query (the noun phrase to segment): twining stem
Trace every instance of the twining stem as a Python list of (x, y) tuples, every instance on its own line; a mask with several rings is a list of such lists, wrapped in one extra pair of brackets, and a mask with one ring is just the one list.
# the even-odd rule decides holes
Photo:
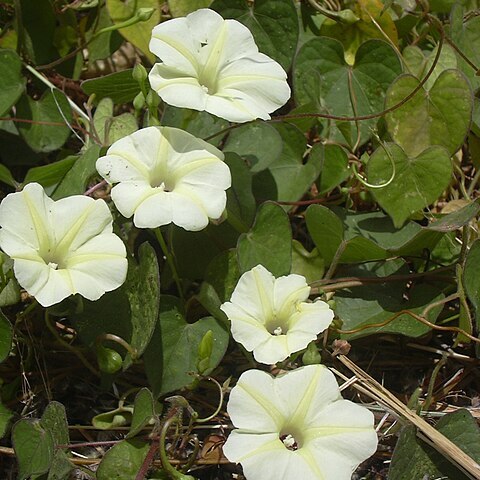
[(167, 454), (165, 450), (166, 437), (169, 429), (174, 423), (178, 422), (177, 416), (173, 416), (165, 421), (163, 425), (160, 433), (159, 444), (159, 450), (160, 458), (162, 465), (163, 469), (167, 474), (171, 478), (177, 480), (182, 480), (193, 479), (193, 477), (184, 474), (173, 467), (168, 458)]
[(101, 376), (100, 375), (93, 365), (89, 362), (79, 350), (75, 348), (67, 342), (62, 338), (53, 324), (47, 309), (45, 311), (45, 322), (47, 327), (55, 338), (59, 344), (60, 344), (79, 358), (79, 359), (86, 368), (97, 377)]
[(433, 401), (433, 396), (436, 379), (442, 367), (446, 364), (447, 360), (447, 356), (442, 354), (442, 357), (434, 368), (432, 373), (428, 387), (427, 395), (423, 404), (422, 409), (427, 410), (429, 409)]
[(172, 272), (172, 274), (178, 290), (180, 298), (184, 301), (185, 300), (183, 292), (182, 284), (176, 267), (175, 261), (163, 237), (160, 227), (154, 229), (154, 233), (159, 244)]

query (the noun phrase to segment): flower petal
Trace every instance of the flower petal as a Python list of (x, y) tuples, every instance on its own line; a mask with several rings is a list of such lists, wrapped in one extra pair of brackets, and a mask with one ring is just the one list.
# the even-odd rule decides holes
[(40, 304), (45, 307), (58, 303), (69, 296), (74, 293), (68, 275), (63, 271), (55, 270), (42, 262), (19, 259), (15, 259), (14, 264), (14, 273), (19, 283), (29, 294), (33, 295)]
[(69, 251), (74, 251), (80, 246), (95, 236), (103, 233), (112, 232), (112, 216), (107, 204), (103, 199), (95, 200), (89, 197), (80, 195), (70, 196), (54, 202), (51, 215), (55, 233), (55, 250), (57, 254), (63, 256)]
[(231, 321), (231, 332), (235, 341), (242, 344), (247, 351), (253, 351), (261, 344), (270, 340), (272, 336), (261, 323), (247, 314), (240, 308), (237, 305), (227, 302), (220, 307)]
[(264, 324), (273, 314), (273, 297), (274, 277), (266, 268), (261, 265), (257, 266), (243, 274), (240, 278), (231, 297), (231, 302), (244, 310), (247, 314), (256, 319), (259, 323)]
[(271, 365), (284, 360), (289, 357), (294, 350), (291, 350), (287, 335), (273, 335), (269, 333), (269, 336), (262, 342), (257, 345), (253, 351), (254, 358), (258, 362)]
[(163, 193), (163, 190), (152, 188), (146, 181), (141, 181), (139, 182), (130, 182), (120, 183), (114, 186), (111, 191), (112, 200), (120, 213), (126, 218), (130, 218), (144, 201), (158, 192)]
[(275, 396), (283, 406), (283, 411), (285, 415), (289, 417), (292, 424), (304, 424), (311, 425), (316, 414), (331, 403), (341, 399), (339, 387), (334, 375), (328, 368), (322, 365), (311, 365), (298, 368), (276, 378), (275, 389)]
[(235, 387), (231, 391), (227, 407), (227, 411), (235, 427), (256, 432), (268, 433), (277, 432), (277, 436), (284, 423), (284, 418), (277, 406), (274, 395), (273, 397), (275, 379), (267, 373), (259, 370), (252, 369), (243, 373), (239, 379)]
[(208, 225), (208, 217), (205, 211), (189, 197), (171, 192), (165, 192), (159, 191), (146, 199), (136, 209), (134, 217), (134, 224), (140, 228), (155, 228), (155, 227), (168, 224), (172, 222), (178, 226), (191, 231), (200, 231)]
[[(0, 226), (5, 230), (13, 234), (28, 246), (37, 250), (43, 250), (48, 247), (52, 240), (52, 236), (53, 226), (50, 219), (50, 212), (54, 203), (50, 198), (46, 196), (42, 187), (36, 183), (31, 183), (26, 185), (22, 191), (7, 195), (1, 203), (0, 214)], [(1, 246), (8, 255), (13, 254), (12, 248), (16, 248), (9, 242), (4, 246), (1, 239)]]
[(165, 103), (176, 107), (185, 108), (189, 108), (200, 111), (207, 110), (206, 107), (209, 96), (206, 91), (200, 84), (196, 76), (185, 75), (184, 73), (163, 64), (155, 64), (152, 68), (149, 74), (149, 81), (153, 90), (155, 90)]
[(244, 476), (250, 480), (290, 480), (294, 479), (311, 480), (324, 480), (328, 479), (343, 480), (347, 480), (347, 477), (337, 476), (325, 476), (319, 471), (315, 462), (298, 451), (290, 451), (283, 446), (281, 442), (278, 442), (278, 448), (274, 450), (268, 450), (264, 452), (258, 449), (259, 453), (255, 454), (255, 452), (250, 456), (241, 460)]
[(114, 290), (124, 283), (126, 277), (128, 265), (125, 246), (118, 236), (112, 234), (106, 233), (93, 238), (76, 250), (66, 261), (66, 268), (71, 271), (72, 280), (74, 284), (75, 293), (79, 293), (90, 300), (97, 300), (103, 293)]
[(306, 301), (310, 294), (310, 287), (307, 285), (305, 277), (300, 275), (292, 274), (291, 275), (280, 277), (275, 280), (274, 286), (273, 299), (274, 309), (278, 317), (287, 318), (297, 313), (297, 303)]

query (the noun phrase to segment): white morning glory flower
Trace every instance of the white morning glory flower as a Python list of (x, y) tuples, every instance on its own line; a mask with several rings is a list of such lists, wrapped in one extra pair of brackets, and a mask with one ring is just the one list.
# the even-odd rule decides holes
[(116, 289), (125, 281), (127, 270), (126, 248), (120, 238), (113, 233), (111, 212), (104, 200), (95, 200), (89, 197), (77, 195), (54, 201), (45, 194), (43, 187), (36, 183), (30, 183), (20, 192), (7, 195), (0, 205), (0, 248), (14, 260), (14, 272), (19, 284), (43, 306), (47, 307), (57, 303), (69, 296), (77, 293), (90, 300), (97, 300), (106, 292)]
[(171, 19), (153, 28), (150, 49), (162, 62), (155, 64), (149, 75), (150, 85), (167, 104), (208, 112), (233, 122), (244, 122), (259, 118), (266, 120), (270, 118), (269, 114), (286, 103), (290, 96), (290, 89), (286, 80), (287, 75), (281, 66), (275, 61), (259, 52), (252, 35), (248, 28), (236, 20), (225, 20), (215, 11), (208, 9), (200, 9), (182, 18)]
[(288, 372), (275, 378), (263, 371), (251, 370), (244, 372), (231, 392), (227, 407), (232, 423), (237, 429), (232, 431), (223, 448), (224, 454), (231, 462), (241, 463), (246, 480), (349, 480), (356, 467), (375, 452), (377, 447), (377, 436), (373, 427), (374, 417), (368, 409), (342, 398), (335, 377), (324, 365), (311, 365)]
[(264, 266), (258, 265), (241, 276), (229, 302), (225, 303), (220, 307), (231, 321), (231, 329), (233, 338), (244, 346), (248, 351), (252, 351), (256, 361), (267, 364), (274, 364), (285, 359), (291, 354), (307, 347), (309, 342), (316, 339), (318, 334), (329, 326), (334, 316), (333, 312), (324, 301), (306, 302), (311, 291), (304, 276), (293, 274), (275, 279), (275, 278)]
[(231, 176), (228, 166), (223, 162), (224, 154), (211, 145), (182, 130), (169, 127), (149, 127), (135, 132), (113, 143), (105, 156), (97, 160), (96, 167), (101, 176), (111, 183), (118, 183), (111, 190), (112, 199), (120, 213), (127, 218), (134, 216), (133, 221), (138, 228), (152, 228), (172, 223), (187, 230), (198, 231), (208, 226), (209, 218), (216, 219), (220, 217), (226, 206), (226, 190), (231, 184)]

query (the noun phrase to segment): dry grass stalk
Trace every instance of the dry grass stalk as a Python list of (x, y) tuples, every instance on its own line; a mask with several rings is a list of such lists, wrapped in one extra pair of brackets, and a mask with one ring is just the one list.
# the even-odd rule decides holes
[(356, 388), (361, 386), (361, 391), (385, 407), (397, 416), (406, 420), (416, 426), (418, 430), (417, 435), (429, 444), (464, 472), (470, 478), (474, 480), (480, 480), (480, 465), (447, 438), (405, 405), (391, 393), (348, 358), (340, 354), (337, 358), (353, 373), (358, 380), (352, 385)]

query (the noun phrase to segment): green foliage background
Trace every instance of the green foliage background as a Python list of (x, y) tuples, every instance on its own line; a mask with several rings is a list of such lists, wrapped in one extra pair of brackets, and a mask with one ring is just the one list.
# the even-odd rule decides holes
[[(476, 407), (479, 382), (471, 369), (457, 377), (459, 367), (478, 365), (480, 282), (480, 263), (478, 183), (480, 178), (480, 6), (478, 1), (280, 0), (114, 0), (6, 0), (0, 3), (0, 186), (3, 196), (30, 182), (39, 182), (54, 199), (82, 193), (101, 182), (94, 163), (114, 141), (154, 122), (181, 128), (222, 148), (233, 176), (224, 219), (200, 232), (188, 232), (174, 226), (162, 228), (183, 282), (179, 293), (155, 237), (114, 212), (116, 228), (129, 249), (129, 275), (125, 285), (94, 303), (73, 297), (43, 312), (20, 288), (13, 275), (12, 261), (0, 252), (0, 434), (3, 439), (0, 453), (16, 461), (0, 463), (4, 475), (47, 480), (70, 478), (77, 469), (96, 479), (174, 478), (153, 461), (155, 440), (147, 437), (175, 407), (164, 396), (182, 395), (199, 410), (214, 411), (218, 394), (197, 376), (211, 376), (227, 387), (242, 371), (255, 365), (251, 356), (230, 340), (228, 321), (219, 306), (229, 299), (240, 275), (260, 262), (275, 275), (304, 274), (315, 293), (330, 302), (337, 316), (331, 328), (303, 354), (295, 355), (281, 367), (298, 366), (312, 358), (339, 368), (332, 353), (332, 341), (350, 341), (352, 357), (420, 412), (431, 416), (448, 403), (455, 412), (442, 418), (437, 428), (479, 462), (479, 429), (469, 412), (458, 407)], [(277, 60), (288, 72), (293, 94), (291, 101), (269, 120), (234, 125), (206, 113), (163, 105), (144, 79), (133, 78), (134, 65), (142, 63), (148, 71), (155, 61), (147, 46), (154, 25), (207, 6), (250, 27), (260, 51)], [(458, 480), (464, 474), (416, 437), (412, 426), (401, 431), (389, 470), (379, 455), (359, 472), (362, 478), (420, 479), (427, 475)], [(86, 446), (75, 448), (85, 426), (116, 434), (106, 455), (96, 453), (80, 463), (71, 450), (86, 453)], [(390, 457), (399, 432), (383, 427), (380, 432), (384, 452)], [(204, 449), (193, 464), (215, 464)], [(202, 478), (220, 478), (212, 467), (199, 473)], [(463, 404), (448, 397), (455, 388), (462, 392)], [(99, 187), (92, 195), (109, 200), (108, 190)], [(199, 439), (209, 446), (214, 426)], [(151, 8), (150, 18), (139, 18), (139, 8)], [(228, 422), (222, 408), (216, 423)]]

